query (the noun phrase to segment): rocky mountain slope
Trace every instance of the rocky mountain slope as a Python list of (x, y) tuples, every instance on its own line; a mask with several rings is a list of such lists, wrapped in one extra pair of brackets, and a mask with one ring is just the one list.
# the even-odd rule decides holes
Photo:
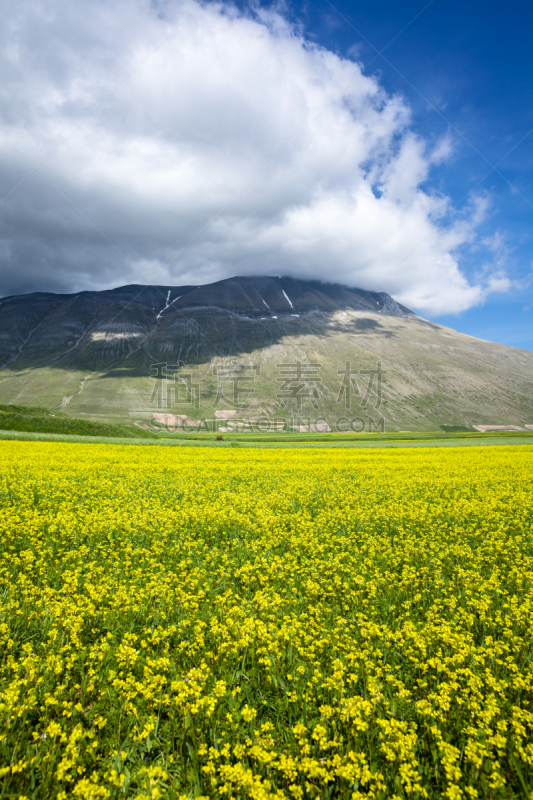
[(127, 286), (107, 291), (63, 295), (39, 293), (3, 298), (0, 302), (0, 402), (50, 406), (79, 416), (112, 421), (149, 420), (155, 412), (201, 420), (230, 415), (255, 420), (262, 418), (298, 418), (301, 423), (321, 417), (333, 425), (337, 419), (382, 420), (386, 430), (431, 429), (444, 425), (524, 425), (533, 423), (533, 353), (479, 340), (422, 319), (384, 293), (374, 293), (332, 284), (286, 278), (258, 277), (229, 279), (204, 286)]

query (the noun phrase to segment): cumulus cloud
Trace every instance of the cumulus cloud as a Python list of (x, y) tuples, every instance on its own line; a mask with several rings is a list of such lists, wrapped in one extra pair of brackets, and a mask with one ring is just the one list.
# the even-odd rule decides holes
[(376, 79), (365, 75), (358, 63), (310, 43), (276, 11), (242, 12), (230, 4), (137, 0), (67, 0), (22, 0), (5, 11), (0, 77), (1, 132), (0, 163), (4, 201), (0, 206), (0, 259), (3, 294), (37, 290), (67, 291), (116, 286), (127, 282), (168, 284), (203, 283), (238, 274), (284, 274), (388, 291), (402, 302), (430, 314), (457, 312), (481, 302), (488, 293), (509, 288), (501, 268), (470, 282), (459, 265), (462, 249), (476, 245), (476, 228), (486, 212), (486, 199), (477, 197), (461, 216), (454, 211), (448, 198), (429, 188), (432, 167), (450, 155), (451, 144), (447, 137), (432, 148), (413, 132), (409, 106), (402, 97), (387, 95)]

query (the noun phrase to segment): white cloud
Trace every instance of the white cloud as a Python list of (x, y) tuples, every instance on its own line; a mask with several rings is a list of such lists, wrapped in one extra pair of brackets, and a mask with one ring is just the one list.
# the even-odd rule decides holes
[[(243, 14), (229, 4), (196, 5), (188, 0), (157, 4), (135, 0), (91, 1), (77, 4), (67, 0), (27, 0), (9, 8), (1, 64), (2, 132), (35, 165), (57, 148), (40, 169), (52, 185), (34, 174), (14, 191), (0, 209), (0, 259), (8, 290), (105, 288), (127, 282), (199, 283), (239, 274), (282, 274), (333, 281), (390, 292), (400, 301), (430, 314), (460, 311), (482, 301), (489, 291), (508, 291), (501, 265), (471, 285), (457, 263), (462, 248), (473, 245), (476, 227), (486, 214), (486, 199), (478, 198), (461, 217), (455, 214), (448, 199), (425, 188), (433, 166), (447, 157), (452, 149), (447, 136), (432, 149), (411, 131), (410, 109), (401, 97), (387, 95), (375, 79), (365, 76), (357, 63), (311, 44), (279, 14), (262, 10), (257, 16)], [(24, 177), (29, 165), (0, 138), (0, 168), (8, 190)]]

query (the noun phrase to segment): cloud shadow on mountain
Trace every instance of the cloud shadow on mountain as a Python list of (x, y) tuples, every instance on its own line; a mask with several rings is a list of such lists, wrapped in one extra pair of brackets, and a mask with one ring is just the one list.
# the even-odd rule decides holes
[(408, 310), (401, 307), (388, 295), (313, 281), (266, 277), (229, 279), (205, 286), (163, 287), (128, 286), (104, 292), (82, 292), (76, 295), (55, 295), (43, 293), (13, 297), (3, 301), (0, 313), (0, 371), (9, 374), (41, 368), (116, 376), (144, 377), (149, 374), (150, 364), (160, 362), (202, 365), (214, 358), (245, 358), (251, 353), (282, 343), (286, 337), (316, 337), (325, 339), (340, 333), (355, 339), (369, 335), (390, 338), (395, 335), (385, 321), (389, 315), (398, 317)]

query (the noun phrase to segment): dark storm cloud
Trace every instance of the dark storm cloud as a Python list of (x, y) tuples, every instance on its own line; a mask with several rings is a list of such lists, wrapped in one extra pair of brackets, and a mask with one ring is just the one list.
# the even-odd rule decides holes
[(461, 310), (481, 301), (488, 291), (505, 290), (509, 284), (501, 274), (485, 275), (483, 284), (471, 285), (460, 270), (456, 254), (475, 239), (475, 227), (484, 214), (484, 201), (477, 199), (463, 218), (455, 217), (446, 198), (422, 189), (434, 162), (446, 156), (450, 148), (445, 141), (432, 153), (410, 130), (410, 112), (402, 98), (387, 96), (375, 80), (363, 75), (358, 64), (309, 44), (278, 14), (244, 15), (228, 4), (197, 5), (186, 0), (161, 6), (147, 2), (77, 3), (54, 1), (14, 4), (7, 10), (0, 66), (1, 105), (0, 174), (4, 201), (0, 206), (0, 250), (2, 295), (37, 290), (68, 291), (110, 287), (126, 283), (201, 283), (236, 274), (286, 274), (385, 289), (410, 306), (436, 313)]

